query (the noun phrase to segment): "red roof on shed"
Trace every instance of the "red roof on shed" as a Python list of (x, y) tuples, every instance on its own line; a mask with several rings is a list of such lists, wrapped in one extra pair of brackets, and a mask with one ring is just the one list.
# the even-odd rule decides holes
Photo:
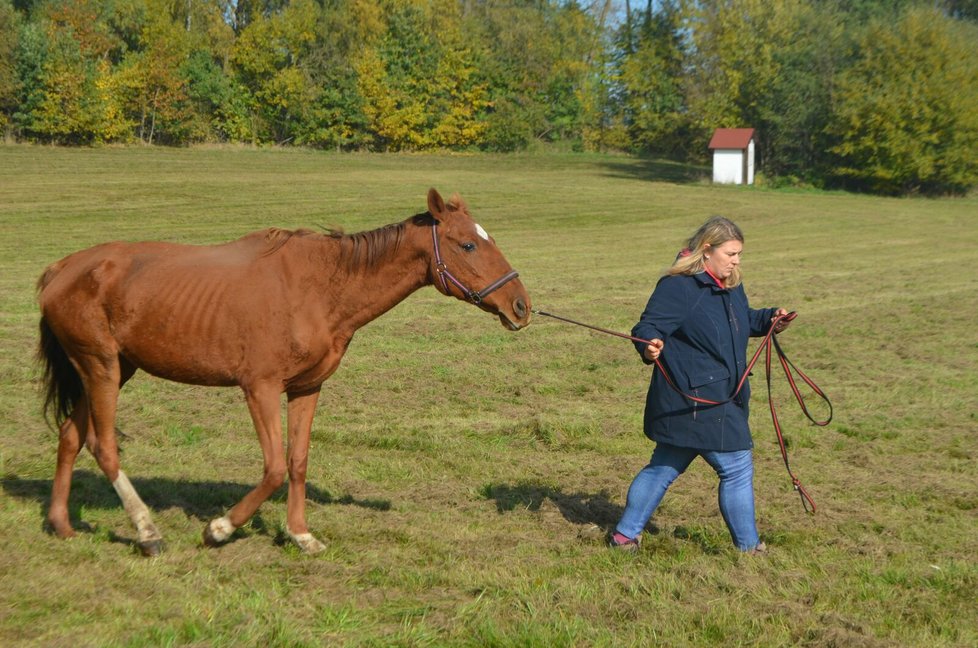
[(755, 129), (751, 128), (719, 128), (715, 130), (708, 147), (710, 149), (746, 149), (750, 141), (754, 135)]

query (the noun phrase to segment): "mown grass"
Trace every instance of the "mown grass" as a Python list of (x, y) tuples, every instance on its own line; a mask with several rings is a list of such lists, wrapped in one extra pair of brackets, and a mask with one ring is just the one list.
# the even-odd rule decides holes
[[(0, 146), (0, 539), (0, 644), (7, 646), (315, 646), (319, 645), (502, 646), (648, 645), (965, 646), (978, 644), (977, 496), (978, 346), (973, 320), (978, 301), (976, 200), (896, 200), (844, 194), (713, 187), (667, 165), (617, 156), (343, 155), (253, 149), (63, 149)], [(805, 516), (780, 463), (758, 375), (754, 376), (758, 522), (772, 555), (756, 560), (733, 552), (715, 504), (715, 477), (699, 462), (674, 485), (635, 557), (607, 551), (603, 534), (620, 514), (628, 484), (652, 448), (640, 432), (647, 372), (628, 343), (539, 318), (525, 331), (511, 335), (485, 314), (425, 289), (358, 333), (340, 371), (327, 383), (312, 434), (309, 521), (329, 549), (307, 558), (283, 541), (284, 493), (276, 494), (232, 543), (216, 551), (200, 547), (202, 525), (242, 496), (260, 477), (261, 457), (239, 392), (174, 385), (140, 374), (125, 388), (120, 413), (124, 466), (157, 518), (168, 545), (163, 557), (147, 561), (133, 553), (131, 528), (112, 489), (86, 454), (77, 463), (71, 513), (81, 532), (74, 541), (58, 541), (42, 531), (57, 439), (40, 417), (34, 354), (37, 318), (33, 284), (45, 265), (74, 250), (110, 239), (155, 239), (202, 243), (228, 240), (260, 227), (343, 226), (348, 232), (377, 227), (423, 210), (427, 187), (461, 193), (522, 275), (537, 307), (619, 330), (630, 329), (657, 277), (690, 231), (715, 212), (735, 218), (747, 233), (746, 284), (754, 305), (784, 305), (801, 315), (782, 341), (790, 356), (834, 398), (836, 420), (825, 430), (804, 423), (780, 382), (776, 392), (795, 470), (820, 506), (815, 517)]]

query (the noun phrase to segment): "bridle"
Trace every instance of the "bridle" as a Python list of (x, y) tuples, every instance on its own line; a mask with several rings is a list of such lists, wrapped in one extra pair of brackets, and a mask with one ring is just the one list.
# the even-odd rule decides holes
[(519, 273), (515, 270), (511, 270), (479, 291), (472, 290), (466, 286), (450, 272), (441, 257), (437, 231), (437, 219), (432, 220), (432, 235), (434, 255), (435, 270), (447, 294), (451, 294), (448, 283), (453, 284), (462, 294), (467, 301), (477, 305), (481, 304), (488, 295), (497, 290), (510, 281), (518, 277)]
[[(687, 394), (678, 387), (659, 358), (654, 359), (654, 364), (670, 387), (687, 399), (694, 402), (713, 406), (727, 403), (735, 399), (742, 389), (750, 373), (760, 357), (761, 353), (765, 351), (765, 365), (769, 407), (783, 462), (796, 490), (800, 494), (804, 511), (814, 513), (816, 509), (815, 502), (803, 487), (791, 469), (781, 426), (775, 408), (771, 388), (771, 377), (772, 355), (776, 352), (791, 389), (805, 416), (817, 426), (826, 426), (831, 422), (833, 413), (831, 402), (823, 391), (788, 359), (775, 336), (781, 329), (780, 325), (791, 321), (797, 317), (797, 312), (791, 312), (774, 319), (770, 328), (749, 363), (731, 395), (726, 400), (716, 401)], [(829, 412), (826, 420), (816, 420), (811, 414), (792, 374), (792, 369), (806, 385), (827, 404)], [(650, 341), (584, 323), (542, 311), (533, 310), (532, 313), (551, 318), (643, 344), (650, 344)]]

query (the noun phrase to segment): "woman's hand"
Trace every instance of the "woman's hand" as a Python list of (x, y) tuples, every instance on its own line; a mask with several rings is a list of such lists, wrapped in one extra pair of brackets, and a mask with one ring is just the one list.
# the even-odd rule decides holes
[(654, 339), (649, 341), (650, 343), (646, 348), (643, 355), (649, 360), (653, 362), (658, 359), (664, 346), (664, 342), (660, 339)]
[[(786, 320), (780, 320), (775, 326), (774, 333), (780, 333), (786, 329), (790, 325), (790, 321)], [(771, 319), (773, 323), (777, 318), (782, 317), (788, 314), (787, 310), (783, 308), (777, 309), (773, 318)]]

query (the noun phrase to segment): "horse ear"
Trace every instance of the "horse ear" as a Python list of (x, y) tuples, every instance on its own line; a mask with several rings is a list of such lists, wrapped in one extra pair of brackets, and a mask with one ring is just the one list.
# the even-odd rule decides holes
[(430, 188), (427, 196), (428, 208), (429, 212), (436, 218), (445, 213), (446, 207), (444, 202), (441, 196), (436, 189)]

